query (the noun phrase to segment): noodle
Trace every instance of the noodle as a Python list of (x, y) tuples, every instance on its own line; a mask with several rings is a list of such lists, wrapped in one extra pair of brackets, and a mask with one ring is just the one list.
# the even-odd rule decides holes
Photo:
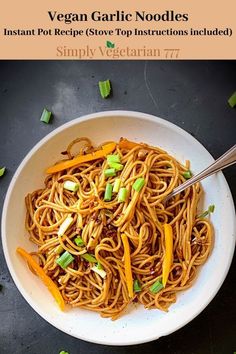
[[(38, 251), (32, 253), (45, 272), (57, 285), (66, 303), (72, 306), (99, 312), (102, 317), (118, 318), (131, 302), (138, 302), (148, 309), (155, 308), (166, 311), (171, 304), (175, 302), (177, 293), (191, 286), (196, 277), (198, 268), (207, 260), (213, 243), (213, 232), (210, 220), (197, 217), (197, 206), (202, 193), (201, 184), (196, 184), (165, 203), (165, 197), (176, 187), (185, 181), (183, 174), (189, 167), (189, 161), (185, 167), (167, 153), (158, 148), (139, 144), (130, 149), (122, 148), (117, 144), (113, 154), (119, 154), (123, 169), (116, 175), (105, 179), (104, 170), (109, 168), (105, 157), (92, 161), (82, 163), (66, 170), (48, 175), (45, 181), (45, 187), (27, 195), (25, 199), (27, 211), (26, 216), (26, 228), (29, 233), (30, 240), (38, 246)], [(165, 223), (171, 224), (173, 232), (173, 249), (172, 262), (166, 286), (156, 293), (150, 292), (150, 287), (162, 277), (162, 269), (165, 252), (165, 243), (163, 227)], [(135, 292), (133, 298), (129, 297), (124, 261), (124, 247), (121, 235), (126, 234), (129, 244), (132, 274), (132, 278), (140, 283), (141, 291)], [(121, 180), (122, 186), (128, 190), (128, 197), (125, 202), (118, 202), (117, 194), (113, 194), (111, 201), (104, 201), (104, 191), (108, 182), (112, 184), (118, 176)], [(81, 138), (73, 141), (63, 153), (70, 159), (73, 158), (72, 148), (79, 143), (84, 145), (79, 150), (79, 156), (95, 151), (89, 139)], [(55, 262), (63, 251), (68, 251), (75, 259), (64, 269)], [(105, 272), (104, 278), (91, 269), (95, 265), (82, 257), (87, 253), (92, 254)], [(69, 215), (73, 218), (69, 227), (63, 235), (59, 235), (58, 230)], [(137, 178), (144, 178), (145, 186), (138, 193), (131, 187)], [(75, 193), (63, 188), (65, 180), (77, 183), (79, 187)], [(74, 240), (77, 236), (83, 239), (84, 245), (78, 247)]]

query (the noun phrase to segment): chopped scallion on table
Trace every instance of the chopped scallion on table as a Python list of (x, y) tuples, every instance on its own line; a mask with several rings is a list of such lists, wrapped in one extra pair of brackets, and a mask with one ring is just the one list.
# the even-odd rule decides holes
[(150, 287), (150, 291), (155, 294), (159, 292), (163, 287), (163, 285), (161, 281), (162, 280), (158, 280)]
[(136, 293), (141, 291), (141, 287), (138, 280), (136, 279), (135, 278), (133, 285), (134, 292), (136, 292)]
[(235, 107), (236, 105), (236, 90), (230, 97), (228, 100), (228, 102), (231, 108)]
[(72, 181), (65, 181), (63, 186), (64, 188), (65, 189), (70, 191), (75, 192), (79, 189), (79, 184)]
[(112, 184), (108, 183), (107, 182), (105, 190), (104, 199), (106, 201), (110, 201), (112, 198)]
[(99, 87), (100, 93), (102, 97), (102, 98), (106, 98), (110, 95), (111, 91), (111, 87), (110, 80), (105, 80), (107, 81), (99, 81)]
[(128, 190), (124, 187), (122, 188), (120, 188), (118, 195), (118, 201), (121, 202), (125, 202), (127, 198)]
[(68, 251), (65, 251), (56, 261), (56, 262), (61, 268), (65, 269), (69, 264), (73, 262), (74, 258)]
[(134, 187), (132, 188), (138, 192), (142, 189), (145, 183), (145, 179), (143, 178), (138, 178), (134, 183), (132, 187)]
[(113, 168), (109, 168), (111, 169), (107, 169), (104, 171), (105, 177), (111, 177), (116, 176), (116, 170)]
[(120, 188), (121, 183), (121, 179), (117, 178), (116, 177), (113, 187), (113, 193), (118, 193)]
[(82, 238), (80, 237), (76, 237), (74, 240), (75, 244), (80, 247), (85, 245), (85, 244)]
[(192, 174), (190, 170), (183, 172), (183, 174), (182, 174), (185, 179), (190, 179), (192, 176)]
[(4, 175), (6, 169), (7, 168), (4, 167), (0, 168), (0, 177)]
[(45, 107), (44, 109), (41, 116), (40, 121), (44, 122), (44, 123), (48, 124), (51, 118), (52, 112), (48, 111)]

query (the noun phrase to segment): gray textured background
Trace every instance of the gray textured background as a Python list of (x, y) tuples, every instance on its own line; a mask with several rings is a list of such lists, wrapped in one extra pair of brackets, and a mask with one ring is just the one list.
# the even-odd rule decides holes
[[(1, 134), (0, 155), (0, 166), (7, 166), (7, 173), (0, 181), (0, 205), (2, 206), (6, 191), (14, 172), (27, 152), (43, 137), (57, 127), (70, 120), (81, 115), (98, 111), (114, 109), (136, 110), (157, 115), (176, 124), (192, 134), (206, 147), (213, 156), (217, 157), (236, 142), (236, 109), (231, 109), (227, 103), (228, 96), (236, 90), (236, 62), (200, 61), (135, 61), (70, 61), (66, 62), (58, 61), (1, 61), (0, 66), (0, 130)], [(0, 296), (0, 353), (30, 354), (56, 354), (63, 350), (68, 350), (70, 354), (84, 353), (89, 354), (95, 353), (100, 354), (150, 353), (193, 354), (232, 354), (236, 349), (236, 263), (235, 258), (225, 282), (217, 295), (208, 307), (188, 325), (169, 336), (150, 343), (131, 347), (112, 347), (97, 345), (78, 340), (67, 335), (54, 328), (38, 316), (25, 301), (16, 288), (9, 275), (2, 251), (0, 249), (0, 282), (3, 286)], [(113, 93), (111, 98), (104, 100), (100, 97), (97, 82), (108, 78), (112, 81)], [(234, 166), (224, 171), (226, 177), (236, 201), (236, 168)], [(42, 110), (45, 106), (53, 111), (54, 117), (51, 124), (47, 125), (39, 121)]]

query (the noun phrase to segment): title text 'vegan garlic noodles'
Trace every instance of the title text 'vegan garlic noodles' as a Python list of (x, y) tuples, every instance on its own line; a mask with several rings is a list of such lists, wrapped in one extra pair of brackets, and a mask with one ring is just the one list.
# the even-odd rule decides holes
[[(63, 153), (67, 157), (47, 170), (48, 175), (45, 180), (45, 187), (26, 196), (26, 228), (30, 236), (30, 240), (38, 246), (37, 252), (28, 253), (20, 247), (16, 250), (27, 260), (30, 269), (39, 276), (48, 287), (63, 310), (65, 304), (98, 312), (104, 317), (118, 318), (132, 301), (140, 303), (148, 309), (154, 308), (166, 311), (171, 304), (175, 302), (178, 291), (189, 288), (196, 277), (198, 267), (206, 261), (213, 243), (213, 232), (211, 224), (207, 218), (198, 216), (197, 207), (202, 191), (200, 184), (195, 185), (165, 202), (165, 197), (177, 186), (185, 181), (189, 176), (189, 162), (184, 166), (166, 152), (159, 148), (140, 143), (135, 143), (121, 138), (120, 143), (106, 142), (95, 149), (88, 138), (80, 138), (73, 141)], [(79, 147), (79, 154), (73, 156), (74, 147)]]

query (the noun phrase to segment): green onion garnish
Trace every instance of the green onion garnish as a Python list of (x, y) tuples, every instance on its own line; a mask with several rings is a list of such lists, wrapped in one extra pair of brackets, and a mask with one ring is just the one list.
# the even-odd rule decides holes
[(7, 168), (4, 167), (0, 168), (0, 177), (4, 175), (6, 169)]
[(80, 247), (85, 245), (85, 244), (82, 238), (80, 237), (76, 237), (74, 240), (75, 244)]
[(101, 263), (99, 261), (97, 264), (97, 268), (99, 269), (103, 269), (103, 267)]
[(70, 191), (75, 192), (79, 189), (79, 184), (71, 181), (66, 181), (63, 186), (64, 188), (65, 189)]
[(69, 352), (63, 351), (62, 351), (58, 354), (69, 354)]
[(108, 184), (107, 182), (104, 196), (104, 200), (106, 201), (110, 201), (112, 198), (112, 186), (109, 182)]
[(111, 169), (107, 169), (104, 171), (105, 177), (111, 177), (116, 175), (116, 172), (114, 168), (109, 168)]
[(64, 248), (60, 245), (58, 246), (57, 247), (54, 252), (57, 254), (61, 254), (64, 250)]
[(162, 280), (158, 280), (150, 287), (150, 291), (155, 294), (159, 292), (163, 287), (163, 285), (161, 281)]
[(120, 163), (120, 156), (118, 155), (107, 155), (107, 161), (110, 166), (110, 163)]
[(121, 171), (123, 169), (123, 165), (119, 163), (113, 162), (112, 162), (109, 164), (111, 168), (115, 169), (117, 171)]
[(121, 202), (125, 202), (127, 197), (128, 191), (125, 187), (121, 188), (120, 189), (118, 195), (118, 201)]
[(49, 123), (52, 113), (53, 112), (48, 111), (45, 107), (44, 109), (41, 116), (40, 121), (41, 121), (47, 124)]
[(116, 177), (113, 187), (113, 191), (114, 193), (118, 193), (118, 192), (120, 188), (121, 183), (121, 179), (117, 178)]
[(210, 205), (208, 209), (209, 213), (213, 213), (215, 209), (215, 205)]
[(72, 262), (73, 262), (74, 258), (68, 251), (65, 251), (56, 261), (56, 262), (60, 267), (64, 269)]
[(228, 100), (228, 102), (231, 108), (235, 107), (236, 105), (236, 92), (234, 92)]
[(86, 253), (79, 256), (83, 257), (82, 258), (89, 262), (93, 263), (97, 263), (97, 260), (92, 254)]
[(141, 291), (141, 287), (138, 280), (136, 280), (138, 279), (134, 280), (133, 287), (134, 292), (140, 292)]
[(132, 187), (134, 187), (132, 188), (138, 192), (142, 189), (145, 183), (145, 179), (143, 178), (138, 178), (134, 183)]
[(109, 218), (113, 217), (113, 213), (108, 209), (105, 209), (104, 212), (105, 215)]
[(71, 225), (73, 222), (73, 218), (69, 215), (60, 226), (59, 228), (58, 235), (59, 236), (63, 236), (67, 230)]
[(198, 218), (203, 218), (207, 216), (211, 213), (213, 213), (215, 209), (215, 205), (211, 205), (207, 208), (209, 209), (207, 210), (201, 214), (196, 217)]
[(190, 179), (192, 176), (192, 174), (190, 170), (183, 172), (183, 174), (181, 175), (183, 175), (185, 179)]
[(98, 274), (104, 279), (106, 276), (106, 272), (102, 269), (100, 269), (96, 266), (94, 266), (90, 269), (92, 270)]
[(99, 81), (99, 87), (100, 93), (102, 97), (102, 98), (106, 98), (110, 95), (111, 91), (111, 85), (109, 80), (105, 80), (107, 81)]

